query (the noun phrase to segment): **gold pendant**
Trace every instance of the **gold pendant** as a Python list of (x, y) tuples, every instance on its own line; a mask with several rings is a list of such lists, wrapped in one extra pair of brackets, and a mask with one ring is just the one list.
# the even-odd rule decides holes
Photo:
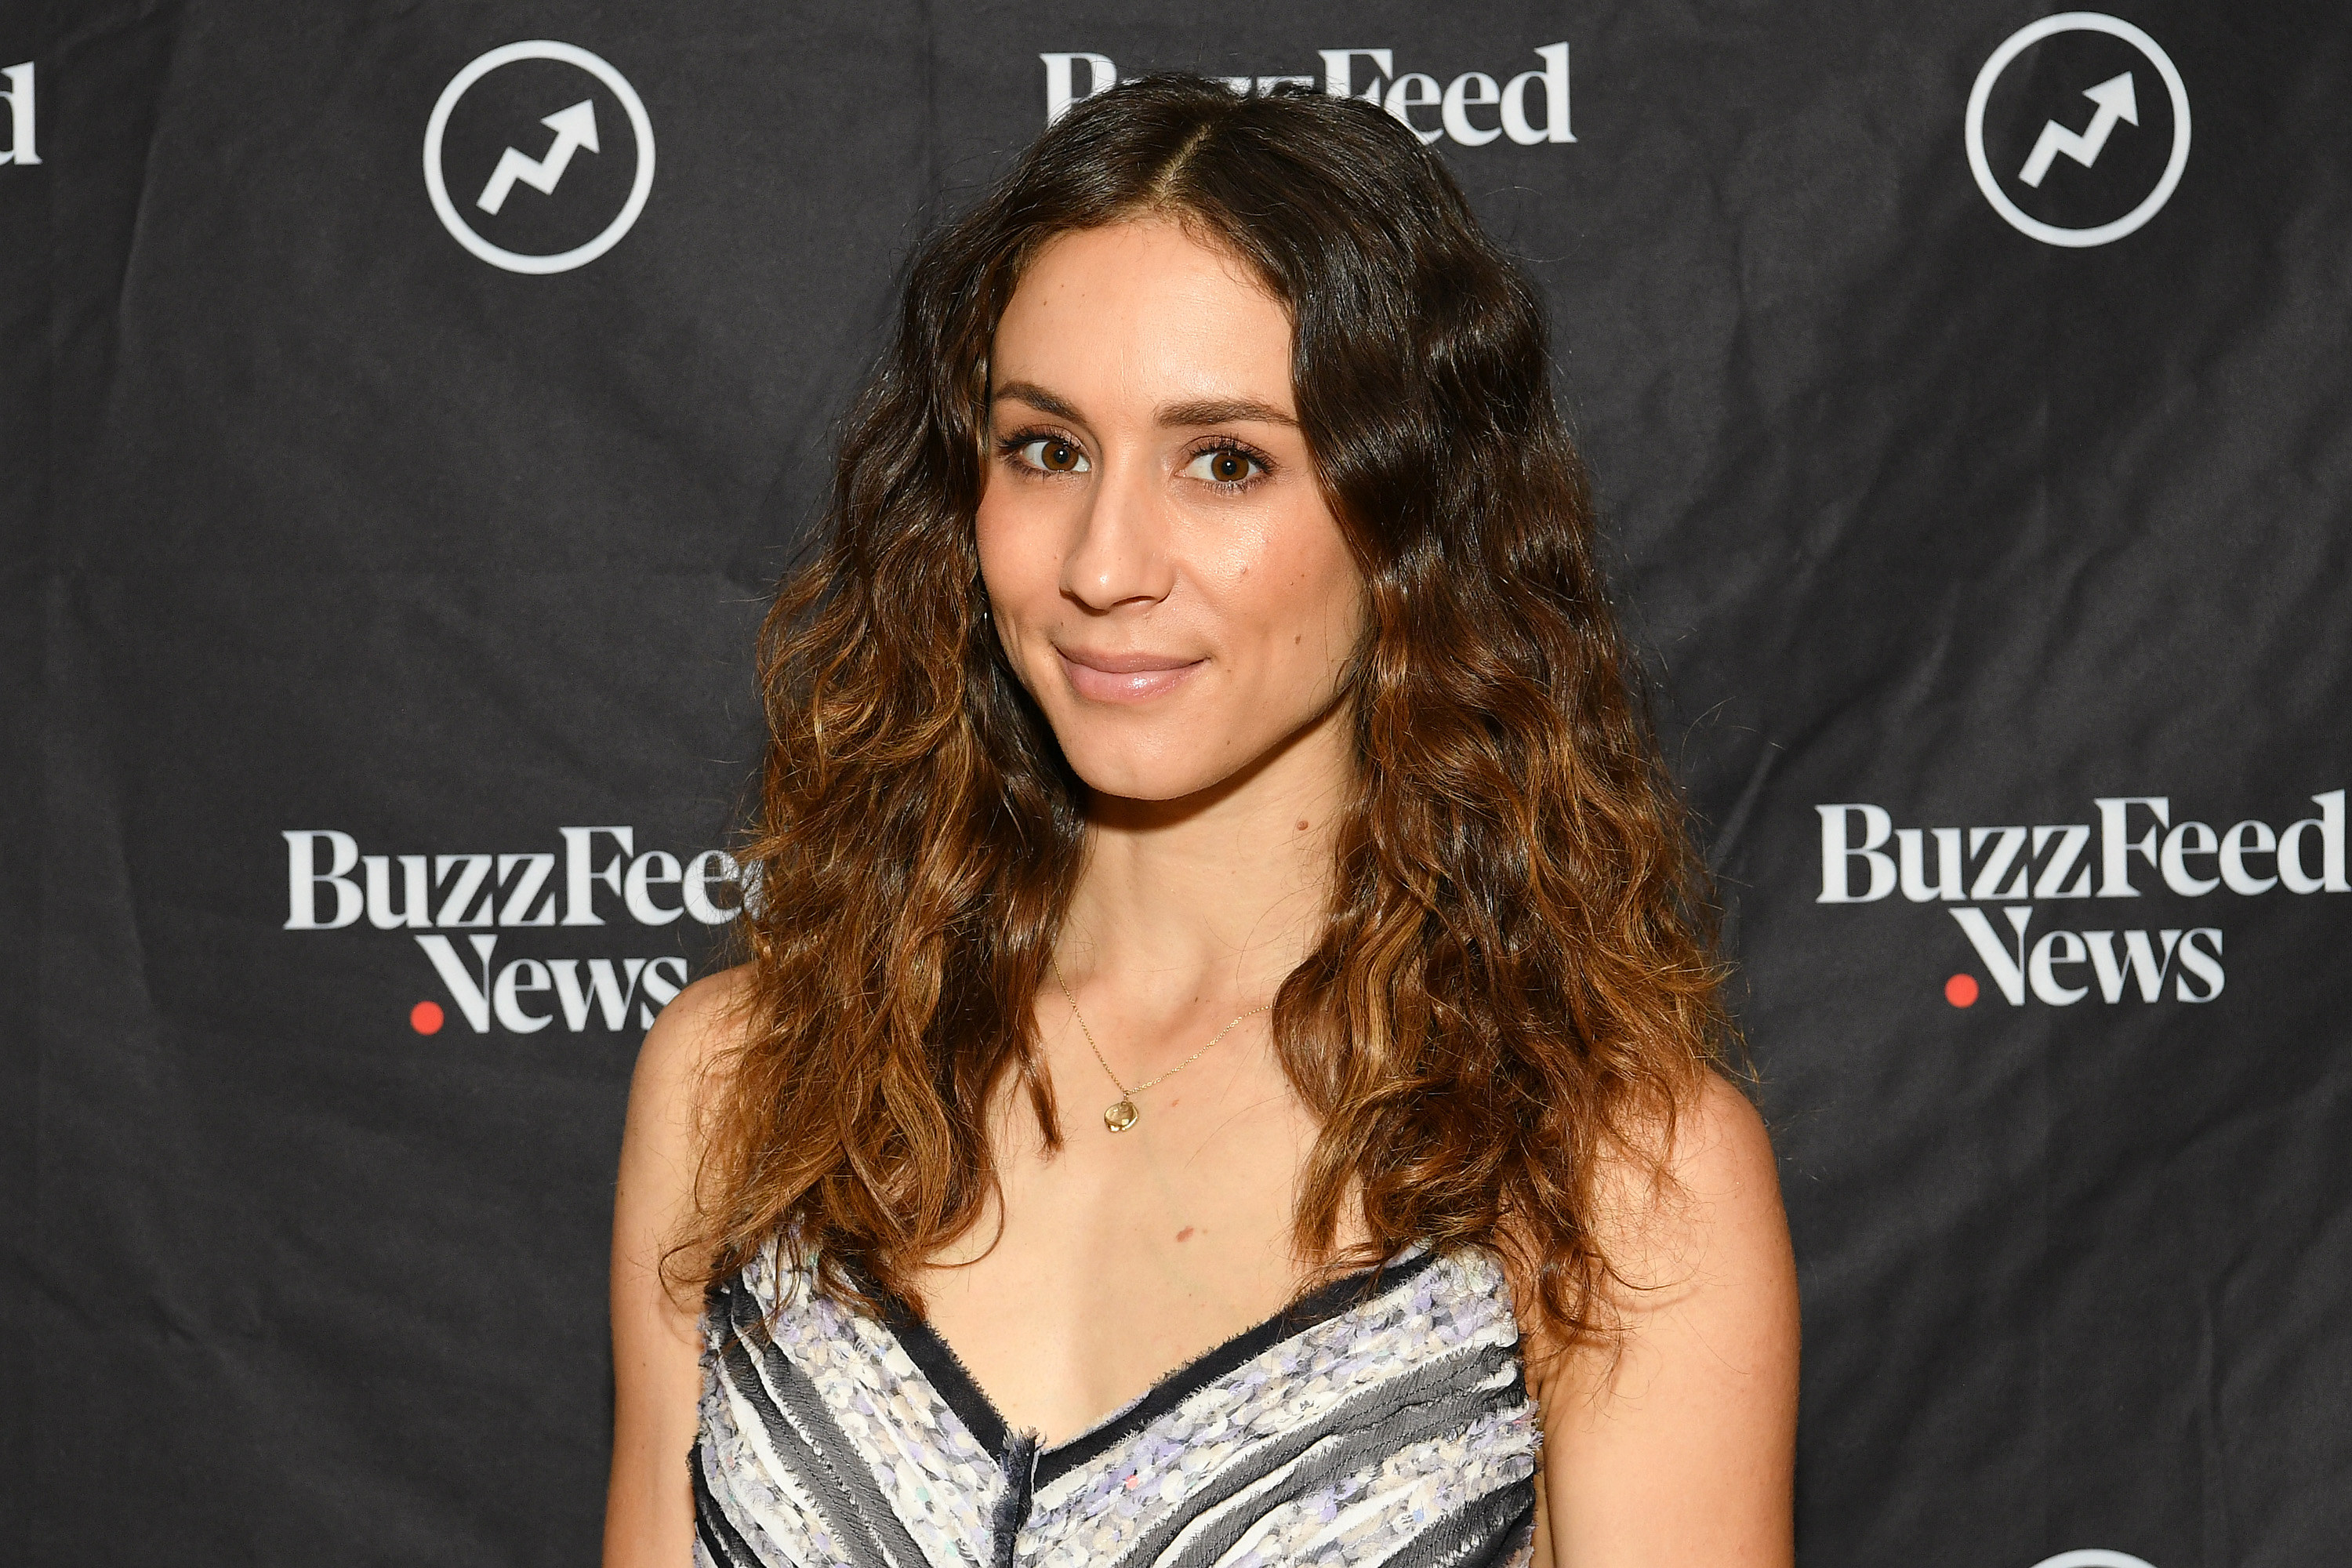
[(1134, 1125), (1139, 1115), (1131, 1100), (1124, 1098), (1108, 1108), (1103, 1114), (1103, 1120), (1108, 1131), (1115, 1134), (1125, 1131)]

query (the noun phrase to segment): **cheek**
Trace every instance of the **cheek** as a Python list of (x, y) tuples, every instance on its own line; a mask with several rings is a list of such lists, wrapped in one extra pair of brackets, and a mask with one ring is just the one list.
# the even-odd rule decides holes
[(1370, 602), (1366, 585), (1353, 555), (1342, 544), (1330, 566), (1328, 590), (1325, 596), (1326, 620), (1337, 647), (1338, 658), (1351, 657), (1369, 626)]
[(1366, 595), (1360, 573), (1336, 521), (1318, 511), (1318, 527), (1307, 536), (1311, 545), (1300, 565), (1302, 603), (1311, 606), (1315, 624), (1339, 643), (1341, 657), (1351, 651), (1366, 613)]
[(983, 494), (974, 518), (975, 545), (982, 583), (999, 615), (1015, 614), (1024, 600), (1034, 595), (1040, 575), (1050, 582), (1055, 567), (1051, 551), (1032, 521), (1001, 484), (992, 484)]
[(1287, 546), (1270, 551), (1257, 579), (1257, 609), (1279, 657), (1318, 668), (1342, 664), (1353, 652), (1365, 624), (1368, 608), (1361, 577), (1335, 522), (1319, 513), (1289, 533)]

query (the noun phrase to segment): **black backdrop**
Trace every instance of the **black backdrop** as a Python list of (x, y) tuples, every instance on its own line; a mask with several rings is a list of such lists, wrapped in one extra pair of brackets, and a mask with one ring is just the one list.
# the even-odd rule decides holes
[[(748, 637), (820, 494), (831, 425), (875, 352), (906, 245), (980, 188), (1045, 120), (1050, 89), (1168, 65), (1328, 81), (1327, 50), (1427, 133), (1554, 303), (1560, 385), (1599, 477), (1622, 603), (1665, 683), (1664, 729), (1720, 869), (1801, 1259), (1808, 1327), (1800, 1493), (1806, 1563), (2308, 1565), (2352, 1550), (2352, 1077), (2342, 1048), (2346, 707), (2347, 305), (2352, 305), (2352, 25), (2336, 6), (2133, 3), (2116, 26), (2017, 4), (1084, 5), (11, 4), (0, 7), (0, 724), (1, 1554), (12, 1561), (581, 1563), (595, 1549), (610, 1404), (602, 1271), (625, 1080), (646, 1020), (709, 952), (735, 900), (724, 850), (757, 746)], [(1981, 182), (1967, 134), (1980, 71)]]

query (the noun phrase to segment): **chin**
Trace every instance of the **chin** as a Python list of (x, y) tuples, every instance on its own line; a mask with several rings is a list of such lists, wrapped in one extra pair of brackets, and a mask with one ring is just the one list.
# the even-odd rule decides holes
[(1129, 747), (1065, 744), (1064, 750), (1074, 773), (1089, 790), (1103, 796), (1159, 803), (1180, 800), (1214, 787), (1240, 770), (1199, 757), (1139, 756)]
[[(1256, 777), (1286, 757), (1319, 773), (1317, 759), (1298, 755), (1298, 743), (1325, 731), (1318, 721), (1332, 712), (1301, 714), (1294, 725), (1268, 724), (1265, 712), (1244, 709), (1244, 712), (1170, 713), (1143, 724), (1078, 721), (1055, 731), (1073, 773), (1097, 796), (1164, 805), (1205, 796)], [(1325, 736), (1332, 747), (1346, 745), (1345, 730)]]
[[(1171, 704), (1165, 711), (1148, 715), (1137, 711), (1066, 713), (1053, 730), (1072, 771), (1090, 791), (1104, 796), (1158, 803), (1176, 801), (1216, 787), (1244, 769), (1280, 737), (1250, 734), (1260, 727), (1199, 709), (1216, 705)], [(1232, 744), (1238, 734), (1248, 743)]]

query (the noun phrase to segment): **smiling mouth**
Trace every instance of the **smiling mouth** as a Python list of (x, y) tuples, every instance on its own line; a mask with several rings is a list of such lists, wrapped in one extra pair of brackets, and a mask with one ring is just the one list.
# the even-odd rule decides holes
[(1121, 703), (1140, 703), (1166, 694), (1185, 681), (1208, 661), (1150, 652), (1120, 653), (1055, 648), (1067, 681), (1076, 694), (1089, 700)]

